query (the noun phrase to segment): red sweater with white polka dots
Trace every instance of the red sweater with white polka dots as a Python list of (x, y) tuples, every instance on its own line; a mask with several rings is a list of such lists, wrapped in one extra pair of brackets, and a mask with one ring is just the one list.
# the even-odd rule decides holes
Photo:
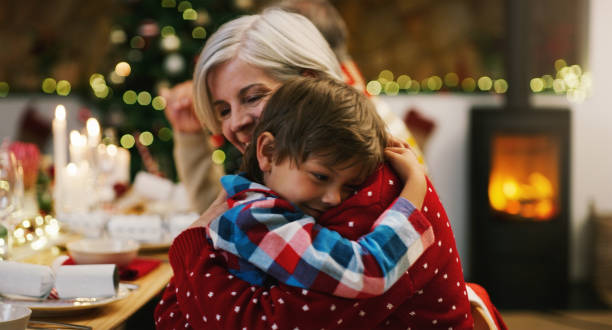
[[(188, 229), (176, 238), (168, 254), (175, 274), (155, 311), (155, 323), (159, 329), (332, 329), (336, 328), (353, 329), (470, 329), (473, 324), (460, 262), (449, 221), (434, 189), (428, 180), (428, 189), (421, 212), (430, 213), (429, 219), (437, 219), (432, 222), (436, 241), (391, 289), (381, 296), (367, 299), (347, 299), (285, 285), (266, 287), (256, 287), (229, 274), (224, 259), (207, 240), (204, 228)], [(350, 239), (356, 239), (367, 232), (376, 218), (392, 202), (399, 192), (399, 185), (389, 185), (388, 182), (399, 182), (394, 173), (386, 167), (377, 173), (365, 188), (373, 193), (363, 194), (363, 199), (351, 199), (334, 209), (327, 212), (318, 222)]]

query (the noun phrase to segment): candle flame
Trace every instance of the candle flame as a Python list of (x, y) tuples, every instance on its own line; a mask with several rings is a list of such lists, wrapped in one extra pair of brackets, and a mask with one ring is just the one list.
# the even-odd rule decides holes
[(76, 176), (77, 172), (78, 169), (76, 164), (73, 163), (69, 163), (66, 168), (67, 174), (70, 176)]
[(87, 131), (90, 136), (96, 136), (100, 134), (100, 126), (98, 122), (95, 118), (92, 117), (87, 120), (86, 125)]
[(59, 120), (65, 120), (66, 116), (66, 110), (64, 106), (60, 104), (60, 105), (57, 106), (55, 110), (55, 118)]
[(79, 147), (82, 147), (86, 145), (86, 137), (82, 135), (77, 131), (76, 130), (72, 130), (70, 133), (70, 141), (71, 145)]
[(116, 146), (111, 144), (107, 147), (107, 151), (110, 156), (115, 156), (117, 153), (117, 148)]

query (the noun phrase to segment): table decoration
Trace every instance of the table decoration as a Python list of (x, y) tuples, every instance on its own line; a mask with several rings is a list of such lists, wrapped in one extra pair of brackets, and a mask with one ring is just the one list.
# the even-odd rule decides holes
[(55, 287), (60, 299), (84, 297), (92, 298), (111, 297), (116, 295), (119, 282), (119, 278), (116, 265), (112, 264), (101, 264), (99, 265), (75, 265), (61, 266), (57, 268), (55, 278)]
[(2, 274), (2, 279), (0, 282), (0, 294), (4, 295), (9, 294), (13, 294), (31, 297), (36, 297), (43, 298), (47, 296), (53, 287), (55, 279), (54, 273), (50, 267), (46, 266), (10, 261), (4, 261), (0, 263), (0, 274)]
[[(130, 263), (126, 265), (118, 266), (119, 279), (122, 281), (133, 281), (138, 279), (151, 272), (161, 264), (161, 260), (157, 259), (150, 258), (136, 257)], [(68, 257), (60, 259), (62, 265), (72, 265), (76, 264), (73, 258)]]
[(60, 104), (55, 108), (55, 117), (52, 122), (53, 138), (53, 154), (55, 174), (54, 193), (56, 212), (61, 211), (61, 207), (63, 202), (63, 191), (62, 187), (63, 183), (63, 172), (67, 162), (66, 129), (66, 110), (64, 106)]

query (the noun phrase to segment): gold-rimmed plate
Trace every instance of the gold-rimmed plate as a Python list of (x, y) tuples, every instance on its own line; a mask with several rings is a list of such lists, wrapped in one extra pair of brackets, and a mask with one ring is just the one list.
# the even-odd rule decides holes
[(120, 283), (116, 294), (110, 297), (90, 298), (86, 297), (70, 299), (38, 299), (23, 297), (12, 295), (4, 295), (0, 296), (0, 302), (23, 306), (30, 308), (34, 316), (61, 314), (66, 314), (99, 307), (104, 306), (127, 297), (130, 293), (138, 288), (138, 285), (124, 283)]

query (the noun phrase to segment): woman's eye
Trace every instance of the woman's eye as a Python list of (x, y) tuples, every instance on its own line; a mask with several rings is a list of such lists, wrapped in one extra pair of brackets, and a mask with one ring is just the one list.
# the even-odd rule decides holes
[(228, 116), (230, 113), (230, 109), (228, 108), (223, 108), (218, 110), (218, 114), (220, 118), (224, 118)]
[(253, 96), (247, 97), (246, 102), (247, 103), (252, 103), (256, 102), (262, 98), (264, 96), (262, 95), (255, 95)]

